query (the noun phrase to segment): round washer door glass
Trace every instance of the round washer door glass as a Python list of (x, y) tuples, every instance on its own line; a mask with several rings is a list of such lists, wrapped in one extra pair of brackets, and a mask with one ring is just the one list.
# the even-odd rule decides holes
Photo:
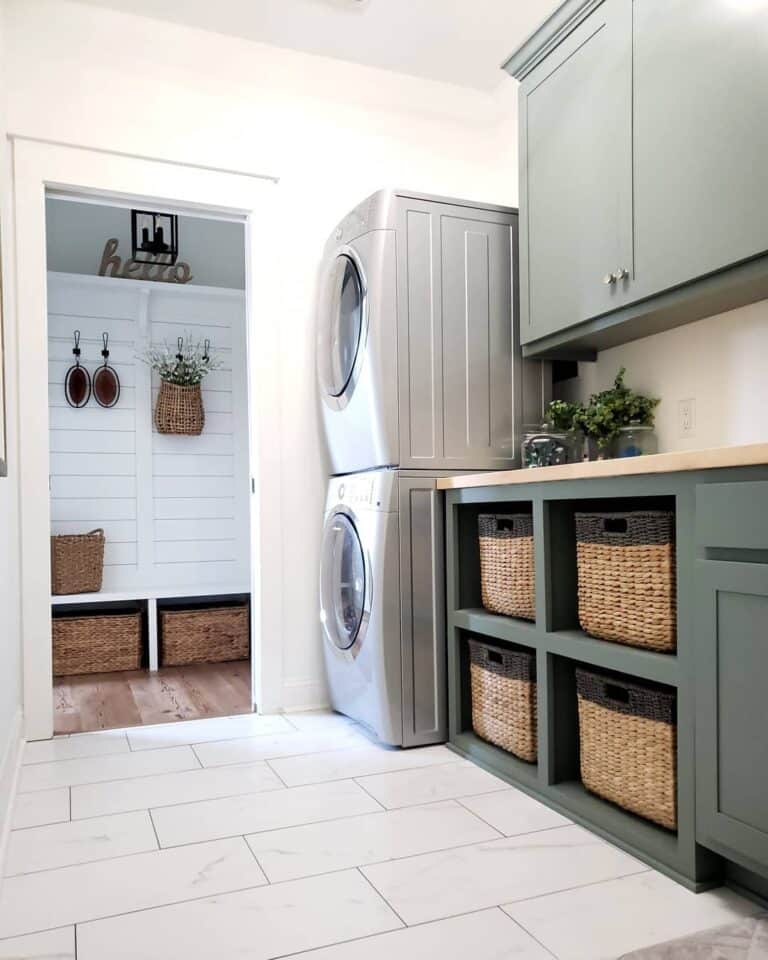
[(322, 370), (325, 390), (331, 397), (341, 397), (347, 389), (352, 378), (363, 334), (364, 310), (364, 291), (359, 271), (353, 259), (346, 255), (338, 255), (330, 269), (325, 292), (326, 301), (325, 306), (327, 328), (325, 353)]
[(365, 615), (366, 581), (365, 558), (357, 531), (351, 519), (345, 513), (337, 513), (331, 518), (326, 530), (322, 561), (322, 605), (323, 619), (329, 638), (339, 649), (346, 650), (353, 646), (358, 636)]

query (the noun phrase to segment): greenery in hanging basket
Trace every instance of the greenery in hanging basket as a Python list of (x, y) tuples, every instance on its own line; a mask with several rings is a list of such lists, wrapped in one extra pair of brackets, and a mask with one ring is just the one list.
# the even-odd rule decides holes
[(625, 368), (621, 367), (611, 388), (592, 395), (587, 405), (575, 415), (575, 423), (588, 436), (595, 440), (599, 448), (603, 449), (618, 436), (621, 428), (633, 424), (653, 427), (656, 407), (660, 401), (634, 392), (624, 384)]
[(166, 342), (160, 347), (154, 345), (149, 347), (139, 359), (148, 364), (159, 376), (162, 381), (180, 386), (197, 386), (212, 371), (221, 367), (223, 361), (220, 356), (211, 354), (209, 341), (195, 341), (189, 336), (178, 339), (175, 352)]

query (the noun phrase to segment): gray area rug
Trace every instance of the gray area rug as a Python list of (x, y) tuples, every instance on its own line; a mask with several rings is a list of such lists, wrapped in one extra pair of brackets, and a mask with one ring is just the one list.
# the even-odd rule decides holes
[(768, 960), (768, 914), (761, 914), (735, 923), (705, 931), (694, 935), (626, 954), (619, 960)]

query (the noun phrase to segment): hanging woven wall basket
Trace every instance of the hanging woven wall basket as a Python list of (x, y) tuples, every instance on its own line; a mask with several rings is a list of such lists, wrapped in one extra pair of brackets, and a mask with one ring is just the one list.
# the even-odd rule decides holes
[(155, 424), (159, 434), (198, 435), (202, 433), (205, 421), (205, 415), (200, 385), (180, 385), (161, 381), (155, 412)]

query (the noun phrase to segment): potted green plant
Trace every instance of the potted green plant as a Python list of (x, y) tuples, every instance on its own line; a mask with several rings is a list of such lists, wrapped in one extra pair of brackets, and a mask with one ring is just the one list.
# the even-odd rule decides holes
[(543, 423), (525, 427), (522, 444), (522, 462), (524, 467), (533, 467), (559, 465), (581, 461), (583, 450), (583, 436), (575, 422), (582, 409), (580, 404), (555, 399), (548, 405), (545, 411)]
[(590, 459), (600, 459), (611, 455), (611, 447), (623, 429), (629, 426), (652, 428), (654, 424), (655, 409), (660, 401), (637, 393), (625, 385), (624, 378), (626, 370), (623, 366), (617, 374), (612, 387), (592, 395), (587, 405), (575, 415), (575, 422), (583, 431), (590, 446)]
[(205, 413), (202, 399), (201, 382), (213, 370), (221, 366), (220, 358), (212, 356), (210, 350), (210, 341), (194, 341), (190, 336), (178, 338), (175, 354), (166, 342), (160, 347), (151, 346), (141, 358), (160, 377), (160, 388), (154, 414), (154, 421), (159, 434), (200, 435), (205, 422)]

